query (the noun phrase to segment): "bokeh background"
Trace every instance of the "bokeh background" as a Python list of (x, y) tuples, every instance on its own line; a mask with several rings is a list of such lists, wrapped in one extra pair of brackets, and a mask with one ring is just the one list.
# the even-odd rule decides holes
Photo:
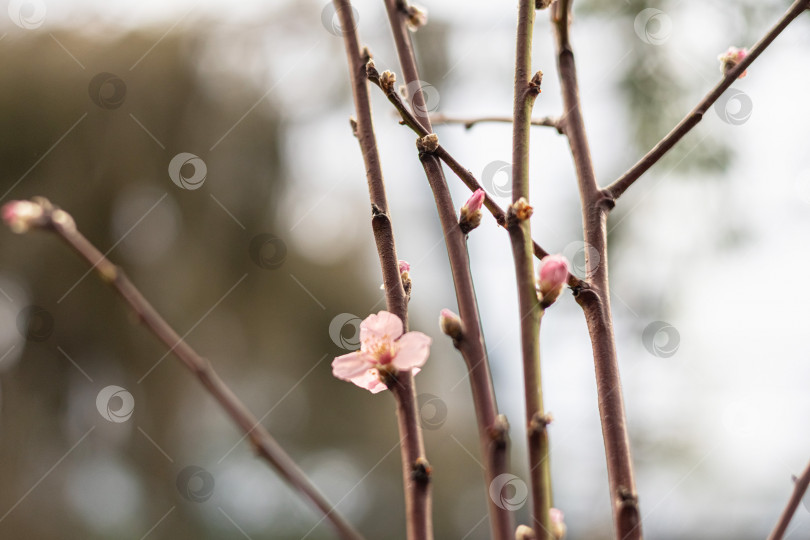
[[(331, 377), (330, 359), (355, 347), (358, 320), (384, 307), (360, 152), (348, 126), (352, 107), (341, 39), (327, 1), (136, 2), (14, 0), (0, 14), (0, 202), (43, 195), (72, 213), (83, 233), (125, 270), (168, 321), (213, 365), (324, 492), (370, 538), (404, 538), (403, 503), (393, 399), (386, 394), (374, 396)], [(610, 218), (612, 300), (641, 508), (649, 538), (758, 539), (769, 532), (810, 454), (810, 375), (806, 275), (810, 227), (809, 16), (803, 15), (777, 40), (687, 138), (628, 192)], [(333, 538), (330, 528), (262, 463), (200, 386), (133, 317), (114, 294), (53, 236), (43, 233), (18, 236), (2, 229), (0, 247), (0, 537), (54, 539)], [(578, 0), (573, 31), (583, 105), (598, 177), (603, 185), (617, 177), (675, 124), (720, 77), (716, 56), (730, 45), (751, 46), (788, 7), (788, 1), (636, 1)], [(488, 538), (488, 524), (473, 414), (463, 362), (436, 324), (441, 307), (456, 308), (440, 228), (409, 132), (378, 93), (371, 93), (400, 256), (412, 264), (411, 327), (434, 337), (431, 358), (417, 380), (429, 459), (434, 468), (436, 538)], [(590, 348), (582, 312), (567, 292), (545, 317), (542, 335), (545, 403), (555, 418), (550, 435), (555, 504), (565, 512), (570, 539), (609, 539), (611, 518)], [(430, 24), (414, 36), (432, 111), (459, 116), (511, 114), (515, 4), (429, 1)], [(520, 478), (526, 474), (515, 286), (507, 235), (487, 216), (468, 242), (500, 409), (512, 420), (512, 470)], [(534, 239), (582, 264), (581, 224), (572, 163), (565, 140), (550, 128), (532, 131)], [(497, 196), (509, 185), (510, 127), (505, 125), (439, 126), (442, 143)], [(398, 71), (382, 2), (357, 1), (359, 30), (380, 68)], [(535, 115), (559, 115), (561, 107), (549, 21), (539, 14), (533, 64), (547, 73)], [(810, 538), (810, 502), (799, 508), (788, 537)], [(447, 176), (458, 205), (469, 196), (459, 181)]]

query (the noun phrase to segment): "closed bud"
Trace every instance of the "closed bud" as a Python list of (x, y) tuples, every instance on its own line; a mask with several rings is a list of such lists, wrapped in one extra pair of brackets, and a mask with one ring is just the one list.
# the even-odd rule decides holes
[(516, 530), (515, 535), (515, 540), (536, 540), (537, 538), (533, 529), (525, 525), (519, 525)]
[(472, 230), (479, 226), (482, 216), (481, 209), (486, 196), (485, 190), (478, 188), (471, 196), (461, 208), (460, 213), (459, 224), (465, 235)]
[[(731, 46), (725, 52), (718, 56), (718, 59), (721, 63), (720, 68), (723, 73), (726, 74), (740, 63), (748, 54), (748, 50), (744, 48), (739, 48)], [(743, 79), (747, 74), (747, 69), (740, 74), (738, 78)]]
[(14, 233), (21, 234), (26, 232), (33, 226), (42, 225), (43, 221), (44, 211), (42, 205), (34, 202), (26, 201), (12, 201), (2, 207), (2, 219)]
[(394, 84), (396, 80), (395, 74), (388, 69), (381, 74), (380, 79), (380, 86), (383, 91), (387, 93), (394, 92)]
[(555, 540), (562, 540), (567, 532), (567, 528), (564, 522), (564, 515), (562, 511), (556, 508), (550, 508), (549, 515), (551, 526), (551, 532)]
[(538, 288), (541, 302), (544, 308), (550, 306), (558, 297), (567, 281), (569, 265), (567, 259), (561, 255), (548, 255), (541, 260), (538, 281)]
[(415, 32), (420, 28), (426, 25), (428, 20), (427, 11), (424, 7), (412, 5), (409, 5), (406, 10), (407, 18), (407, 25), (410, 31)]
[(441, 331), (450, 337), (455, 341), (459, 340), (462, 336), (463, 332), (463, 325), (458, 315), (448, 309), (442, 309), (440, 313), (440, 318), (439, 320)]

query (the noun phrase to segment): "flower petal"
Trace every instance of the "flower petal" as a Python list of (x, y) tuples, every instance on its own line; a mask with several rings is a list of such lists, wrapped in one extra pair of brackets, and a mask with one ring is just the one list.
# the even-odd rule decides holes
[(379, 313), (370, 315), (361, 323), (360, 330), (360, 341), (364, 344), (370, 341), (375, 341), (385, 339), (392, 341), (400, 337), (403, 332), (403, 323), (399, 317), (387, 311), (380, 311)]
[(366, 371), (366, 372), (359, 376), (352, 379), (351, 382), (358, 386), (367, 390), (374, 394), (387, 390), (387, 386), (380, 380), (378, 370), (373, 368)]
[(358, 351), (337, 357), (332, 361), (333, 376), (342, 380), (349, 381), (361, 375), (374, 365), (373, 359), (361, 351)]
[(432, 340), (429, 336), (420, 332), (408, 332), (397, 341), (398, 351), (392, 362), (397, 369), (404, 371), (423, 366), (429, 355), (429, 351)]

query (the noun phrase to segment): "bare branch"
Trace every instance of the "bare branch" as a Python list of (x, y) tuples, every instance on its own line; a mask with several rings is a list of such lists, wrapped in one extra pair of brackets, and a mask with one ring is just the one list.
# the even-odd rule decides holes
[[(558, 65), (565, 109), (567, 113), (563, 119), (575, 165), (582, 206), (585, 243), (590, 246), (587, 250), (586, 271), (591, 288), (582, 290), (576, 296), (578, 303), (583, 307), (593, 348), (600, 416), (605, 447), (616, 538), (623, 540), (640, 540), (642, 536), (639, 511), (615, 343), (610, 305), (606, 219), (613, 200), (606, 198), (597, 185), (581, 111), (574, 54), (569, 39), (570, 12), (572, 0), (558, 0), (551, 11), (552, 23), (555, 31)], [(598, 257), (590, 256), (594, 250)]]
[(512, 150), (512, 203), (507, 215), (507, 227), (510, 237), (515, 267), (520, 316), (519, 320), (523, 371), (531, 501), (531, 526), (537, 539), (552, 540), (550, 517), (551, 499), (551, 486), (548, 435), (545, 418), (542, 394), (539, 331), (543, 312), (536, 290), (531, 235), (529, 196), (529, 146), (532, 108), (540, 90), (542, 71), (532, 75), (531, 54), (535, 12), (535, 0), (520, 0), (518, 10), (514, 90)]
[(704, 115), (709, 109), (733, 83), (759, 56), (793, 20), (810, 7), (808, 0), (796, 0), (778, 22), (759, 40), (742, 61), (727, 72), (721, 80), (665, 137), (623, 175), (604, 189), (607, 195), (615, 201), (639, 178), (654, 165), (678, 142), (702, 120)]
[(119, 267), (115, 265), (107, 258), (79, 232), (72, 217), (66, 212), (53, 206), (46, 199), (36, 198), (31, 202), (42, 209), (38, 218), (28, 222), (27, 226), (54, 232), (92, 266), (103, 280), (110, 283), (148, 329), (167, 346), (170, 350), (202, 384), (249, 439), (258, 455), (270, 464), (282, 478), (314, 504), (334, 527), (342, 539), (357, 540), (363, 538), (323, 496), (270, 434), (216, 373), (210, 363), (196, 353), (162, 317), (145, 298)]
[(795, 483), (793, 492), (775, 527), (768, 540), (780, 540), (782, 539), (793, 516), (810, 484), (810, 464), (809, 464), (798, 478), (795, 478)]
[[(477, 124), (482, 123), (512, 123), (514, 118), (506, 116), (489, 116), (470, 118), (455, 117), (442, 114), (436, 114), (431, 118), (433, 125), (452, 124), (462, 124), (468, 130)], [(561, 134), (563, 133), (561, 124), (559, 119), (551, 117), (544, 117), (540, 118), (535, 118), (530, 121), (532, 126), (553, 127)]]

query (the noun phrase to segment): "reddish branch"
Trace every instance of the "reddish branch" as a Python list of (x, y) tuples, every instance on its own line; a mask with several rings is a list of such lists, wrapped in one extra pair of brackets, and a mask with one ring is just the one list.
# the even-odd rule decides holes
[(122, 270), (108, 259), (78, 231), (72, 217), (64, 211), (53, 206), (45, 199), (35, 198), (32, 202), (42, 207), (42, 215), (37, 220), (30, 222), (30, 226), (54, 232), (71, 247), (95, 269), (103, 280), (111, 284), (147, 328), (154, 333), (202, 384), (249, 439), (258, 455), (270, 464), (282, 478), (314, 504), (334, 527), (341, 538), (355, 540), (363, 538), (323, 496), (270, 434), (216, 373), (210, 363), (195, 352), (163, 318), (144, 297)]
[[(408, 330), (407, 298), (401, 279), (380, 161), (373, 126), (365, 70), (365, 65), (368, 59), (361, 50), (350, 2), (346, 0), (334, 0), (334, 5), (340, 21), (350, 73), (350, 78), (357, 117), (355, 123), (355, 134), (359, 142), (366, 168), (369, 193), (372, 209), (372, 227), (382, 270), (388, 311), (400, 317), (404, 325), (404, 331)], [(395, 383), (390, 388), (397, 401), (397, 414), (400, 433), (403, 475), (405, 490), (407, 526), (409, 540), (428, 540), (433, 538), (430, 469), (425, 454), (421, 428), (418, 421), (415, 390), (412, 373), (400, 373)]]
[(658, 143), (630, 169), (618, 179), (604, 189), (606, 195), (615, 201), (640, 177), (656, 163), (678, 142), (694, 127), (702, 120), (705, 113), (733, 83), (759, 56), (790, 23), (803, 12), (810, 7), (810, 0), (796, 0), (778, 22), (764, 37), (759, 40), (742, 61), (727, 72), (720, 82), (707, 94), (689, 114), (684, 118)]
[(767, 540), (780, 540), (782, 539), (793, 516), (810, 484), (810, 463), (805, 469), (799, 477), (795, 479), (795, 483), (793, 492), (774, 529)]
[(539, 333), (543, 310), (539, 302), (535, 283), (530, 220), (531, 211), (525, 212), (529, 199), (529, 145), (532, 109), (540, 90), (542, 73), (538, 72), (532, 76), (531, 53), (535, 13), (535, 0), (520, 0), (518, 10), (514, 91), (512, 151), (512, 203), (507, 216), (507, 227), (510, 237), (515, 267), (519, 306), (522, 361), (524, 377), (525, 411), (529, 461), (529, 473), (532, 508), (530, 525), (538, 539), (552, 540), (550, 517), (551, 489), (547, 423), (543, 407)]
[[(639, 510), (616, 351), (609, 297), (606, 220), (613, 201), (607, 198), (597, 186), (581, 111), (574, 56), (569, 39), (569, 31), (571, 0), (558, 0), (552, 11), (552, 21), (555, 31), (559, 74), (566, 113), (562, 120), (574, 160), (581, 199), (585, 242), (588, 246), (586, 268), (590, 289), (584, 289), (576, 295), (578, 303), (583, 307), (593, 348), (600, 415), (605, 448), (616, 537), (621, 540), (642, 539)], [(590, 257), (593, 251), (599, 257)]]
[[(459, 227), (456, 212), (439, 161), (430, 153), (437, 149), (437, 140), (432, 140), (428, 149), (423, 147), (420, 157), (433, 193), (443, 230), (454, 282), (460, 317), (464, 328), (463, 336), (453, 342), (464, 358), (468, 370), (479, 432), (479, 438), (485, 469), (487, 489), (496, 477), (507, 472), (508, 423), (498, 413), (488, 358), (484, 343), (466, 247), (465, 238)], [(407, 89), (412, 93), (409, 98), (417, 117), (410, 116), (413, 126), (427, 135), (432, 131), (429, 114), (422, 96), (418, 70), (407, 24), (406, 4), (401, 0), (385, 0), (386, 7)], [(489, 497), (488, 502), (491, 530), (494, 538), (505, 539), (513, 537), (512, 514)]]

